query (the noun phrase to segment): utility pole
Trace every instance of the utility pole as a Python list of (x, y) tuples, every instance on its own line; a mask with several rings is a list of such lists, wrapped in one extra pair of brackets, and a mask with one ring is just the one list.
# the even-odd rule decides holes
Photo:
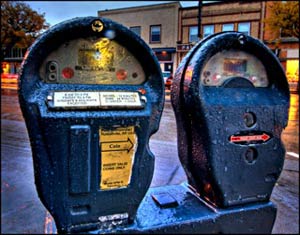
[(200, 40), (202, 36), (201, 35), (201, 19), (202, 15), (201, 17), (202, 5), (202, 0), (199, 0), (198, 3), (198, 37)]

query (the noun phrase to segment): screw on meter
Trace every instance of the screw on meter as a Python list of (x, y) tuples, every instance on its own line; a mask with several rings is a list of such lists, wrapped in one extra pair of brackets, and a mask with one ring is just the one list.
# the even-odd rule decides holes
[(203, 199), (219, 207), (226, 207), (248, 203), (269, 200), (273, 188), (282, 170), (285, 154), (285, 150), (281, 140), (281, 132), (287, 125), (289, 102), (289, 89), (285, 74), (277, 58), (262, 42), (249, 36), (235, 32), (222, 32), (205, 38), (196, 45), (187, 55), (179, 66), (176, 72), (171, 93), (172, 103), (175, 113), (178, 130), (178, 146), (179, 156), (187, 174), (189, 183)]
[(70, 20), (52, 27), (41, 36), (30, 49), (27, 57), (24, 61), (20, 81), (19, 100), (31, 141), (37, 190), (42, 201), (55, 220), (59, 232), (80, 232), (96, 229), (106, 229), (107, 223), (130, 224), (134, 221), (137, 209), (150, 185), (154, 169), (154, 157), (148, 147), (151, 135), (157, 131), (164, 103), (164, 84), (158, 61), (147, 44), (127, 28), (111, 20), (94, 17), (84, 17)]

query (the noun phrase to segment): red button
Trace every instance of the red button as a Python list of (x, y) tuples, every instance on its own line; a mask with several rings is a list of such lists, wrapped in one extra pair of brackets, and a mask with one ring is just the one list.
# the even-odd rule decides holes
[(74, 75), (74, 70), (72, 68), (68, 67), (67, 67), (63, 69), (62, 72), (62, 76), (66, 79), (71, 79)]
[(125, 80), (127, 77), (127, 71), (124, 69), (120, 69), (116, 72), (116, 76), (118, 80)]

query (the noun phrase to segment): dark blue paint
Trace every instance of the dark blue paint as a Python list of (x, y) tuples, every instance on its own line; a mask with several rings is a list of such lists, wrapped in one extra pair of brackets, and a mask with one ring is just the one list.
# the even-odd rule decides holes
[[(142, 39), (125, 27), (108, 19), (93, 17), (84, 17), (66, 21), (51, 28), (40, 37), (31, 47), (28, 55), (23, 62), (19, 85), (19, 101), (29, 134), (32, 150), (34, 166), (35, 182), (40, 199), (54, 218), (59, 232), (69, 232), (96, 229), (100, 223), (97, 217), (121, 213), (129, 213), (125, 223), (132, 223), (135, 217), (137, 209), (151, 183), (154, 167), (154, 157), (148, 147), (150, 136), (157, 131), (163, 108), (164, 100), (164, 83), (158, 62), (153, 52)], [(103, 37), (107, 30), (113, 30), (117, 36), (113, 39), (132, 53), (140, 63), (145, 73), (146, 81), (140, 85), (106, 85), (56, 84), (44, 83), (38, 73), (44, 59), (53, 51), (66, 42), (78, 38)], [(114, 129), (115, 126), (125, 127), (134, 126), (138, 141), (130, 185), (126, 188), (103, 191), (99, 189), (100, 175), (100, 168), (99, 129)], [(144, 88), (147, 101), (145, 107), (138, 110), (125, 109), (121, 110), (110, 109), (106, 110), (58, 110), (52, 109), (47, 106), (47, 96), (50, 91), (137, 91)], [(104, 30), (100, 32), (94, 32), (91, 27), (92, 22), (99, 18), (104, 25)]]
[[(200, 42), (186, 55), (176, 72), (171, 93), (172, 103), (176, 118), (178, 133), (178, 146), (179, 156), (188, 177), (189, 183), (195, 188), (202, 198), (219, 207), (227, 207), (235, 205), (241, 205), (252, 202), (268, 201), (274, 186), (282, 170), (285, 154), (285, 150), (280, 137), (282, 130), (286, 127), (288, 119), (289, 98), (289, 88), (285, 74), (277, 58), (266, 46), (257, 39), (235, 32), (224, 32), (207, 37)], [(247, 52), (259, 58), (266, 69), (269, 81), (269, 86), (264, 88), (256, 88), (242, 78), (233, 78), (222, 87), (211, 87), (203, 86), (200, 82), (200, 76), (207, 61), (218, 52), (233, 49)], [(250, 135), (262, 132), (268, 133), (272, 138), (266, 142), (259, 141), (237, 144), (230, 141), (230, 136), (242, 133)], [(249, 112), (255, 114), (256, 120), (255, 125), (247, 126), (244, 120), (244, 115)], [(253, 148), (257, 154), (255, 162), (248, 161), (249, 148)], [(192, 70), (192, 77), (186, 76), (187, 69)], [(269, 180), (271, 174), (273, 180)]]

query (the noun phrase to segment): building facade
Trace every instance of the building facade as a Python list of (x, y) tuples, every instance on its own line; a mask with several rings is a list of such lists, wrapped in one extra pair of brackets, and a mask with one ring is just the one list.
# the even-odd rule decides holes
[(98, 16), (111, 19), (122, 24), (130, 29), (142, 38), (152, 49), (158, 58), (162, 71), (168, 71), (174, 74), (177, 64), (176, 47), (178, 31), (178, 14), (180, 6), (179, 2), (169, 3), (139, 7), (123, 8), (124, 9), (110, 10), (98, 11)]
[[(290, 85), (290, 89), (299, 91), (299, 39), (294, 37), (287, 37), (280, 32), (275, 32), (270, 29), (266, 25), (265, 29), (262, 34), (263, 41), (278, 57), (286, 73), (287, 78)], [(271, 13), (270, 8), (273, 2), (267, 1), (264, 9), (265, 11), (265, 18), (269, 18)]]
[(281, 43), (278, 45), (271, 42), (272, 32), (266, 27), (265, 20), (270, 14), (270, 9), (268, 6), (273, 3), (269, 1), (232, 1), (217, 1), (211, 2), (207, 1), (203, 1), (201, 12), (201, 17), (199, 17), (199, 6), (182, 8), (179, 2), (148, 6), (128, 8), (115, 10), (99, 11), (97, 15), (111, 19), (123, 24), (141, 36), (146, 43), (152, 48), (160, 62), (162, 71), (169, 71), (173, 73), (188, 51), (200, 40), (208, 35), (224, 31), (238, 31), (259, 39), (267, 45), (278, 56), (283, 67), (285, 69), (288, 80), (292, 89), (299, 84), (299, 38), (282, 38)]
[(4, 61), (1, 62), (1, 74), (16, 74), (18, 73), (20, 69), (21, 63), (27, 50), (26, 48), (12, 48), (9, 52), (5, 57)]
[[(201, 23), (199, 20), (199, 12), (198, 7), (180, 8), (179, 13), (179, 28), (177, 50), (178, 61), (181, 61), (182, 59), (195, 43), (208, 35), (224, 31), (239, 31), (257, 38), (262, 39), (261, 33), (262, 31), (262, 22), (263, 16), (261, 10), (265, 2), (257, 1), (225, 1), (223, 2), (212, 2), (204, 3), (201, 10)], [(199, 28), (200, 30), (200, 34), (198, 34)], [(198, 25), (200, 22), (200, 28)]]
[[(162, 4), (126, 8), (111, 10), (97, 11), (98, 16), (108, 18), (120, 23), (127, 27), (138, 35), (150, 46), (157, 57), (162, 71), (173, 74), (187, 52), (200, 40), (208, 35), (224, 31), (237, 31), (242, 32), (258, 39), (265, 43), (278, 57), (286, 73), (291, 89), (299, 91), (299, 38), (280, 36), (276, 43), (274, 38), (278, 38), (278, 32), (274, 32), (266, 27), (265, 21), (270, 15), (270, 7), (272, 1), (229, 1), (203, 1), (200, 13), (198, 6), (183, 8), (179, 2), (169, 2)], [(17, 73), (26, 49), (22, 49), (14, 48), (12, 52), (2, 61), (2, 73), (13, 74)]]
[[(179, 25), (177, 49), (177, 61), (181, 61), (186, 54), (197, 41), (211, 34), (226, 31), (239, 31), (256, 38), (265, 43), (278, 57), (286, 73), (286, 75), (292, 91), (299, 91), (299, 39), (294, 37), (284, 37), (284, 35), (280, 35), (280, 40), (275, 42), (274, 38), (277, 38), (278, 32), (271, 31), (268, 27), (264, 20), (270, 16), (272, 1), (220, 1), (216, 2), (209, 2), (203, 4), (201, 12), (201, 27), (198, 26), (199, 20), (199, 14), (198, 7), (180, 8), (179, 13)], [(200, 35), (197, 33), (200, 27)]]

